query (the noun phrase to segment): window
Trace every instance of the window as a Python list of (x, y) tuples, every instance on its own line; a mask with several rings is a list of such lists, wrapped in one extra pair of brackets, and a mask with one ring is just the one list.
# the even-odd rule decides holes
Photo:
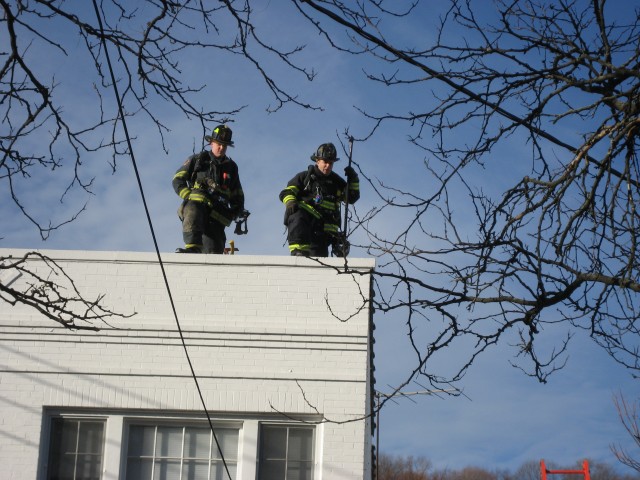
[[(225, 468), (209, 426), (159, 425), (130, 425), (128, 441), (126, 475), (127, 480), (228, 480)], [(237, 468), (239, 429), (230, 427), (215, 427), (215, 433), (230, 474), (234, 479)]]
[(105, 424), (104, 420), (88, 419), (76, 419), (59, 417), (52, 419), (47, 480), (99, 480), (101, 476), (104, 442), (104, 428)]
[(274, 425), (261, 425), (260, 433), (259, 480), (312, 480), (313, 474), (313, 437), (314, 429), (310, 427)]
[[(214, 419), (215, 435), (222, 450), (229, 472), (229, 477), (206, 418), (199, 413), (181, 414), (174, 412), (126, 410), (76, 410), (52, 408), (45, 410), (42, 433), (38, 475), (38, 480), (238, 480), (238, 475), (255, 480), (314, 480), (318, 475), (318, 447), (322, 442), (322, 428), (300, 422), (287, 422), (270, 415), (247, 416), (240, 414), (228, 414)], [(318, 421), (317, 416), (308, 416), (309, 421)]]

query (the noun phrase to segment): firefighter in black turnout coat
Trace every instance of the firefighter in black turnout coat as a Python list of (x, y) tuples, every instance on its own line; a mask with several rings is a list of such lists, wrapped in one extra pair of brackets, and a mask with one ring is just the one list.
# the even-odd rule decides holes
[(345, 201), (345, 193), (348, 181), (348, 203), (353, 204), (360, 198), (359, 180), (355, 171), (350, 165), (344, 169), (347, 181), (332, 171), (333, 165), (338, 160), (335, 146), (331, 143), (326, 143), (319, 146), (315, 154), (311, 155), (311, 159), (314, 163), (308, 169), (297, 174), (289, 181), (287, 187), (280, 192), (279, 197), (286, 207), (284, 223), (288, 230), (288, 242), (291, 255), (325, 257), (329, 256), (329, 245), (333, 246), (338, 255), (345, 254), (344, 245), (341, 241), (340, 222), (340, 203)]
[(217, 125), (210, 136), (205, 136), (205, 140), (211, 145), (211, 151), (205, 150), (197, 154), (191, 155), (177, 171), (173, 178), (172, 185), (174, 190), (184, 200), (177, 213), (182, 221), (183, 239), (186, 246), (176, 251), (186, 253), (223, 253), (226, 241), (225, 228), (239, 215), (244, 211), (244, 195), (239, 177), (237, 164), (225, 154), (228, 146), (233, 146), (231, 129), (225, 125)]

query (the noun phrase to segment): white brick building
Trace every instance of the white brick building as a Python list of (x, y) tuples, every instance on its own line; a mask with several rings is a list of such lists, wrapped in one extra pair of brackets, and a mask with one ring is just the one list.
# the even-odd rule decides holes
[[(225, 460), (234, 480), (321, 479), (371, 479), (371, 422), (366, 418), (371, 406), (370, 283), (374, 260), (349, 258), (349, 267), (358, 273), (344, 275), (340, 259), (323, 259), (330, 267), (301, 257), (282, 257), (163, 254), (162, 258), (188, 352), (215, 432), (213, 437), (179, 334), (157, 256), (151, 253), (40, 251), (64, 269), (86, 299), (105, 294), (103, 304), (120, 313), (136, 315), (96, 324), (100, 331), (70, 331), (28, 307), (0, 301), (0, 461), (3, 479), (50, 479), (66, 465), (75, 469), (78, 479), (227, 479), (214, 439), (220, 443)], [(0, 269), (0, 284), (24, 290), (28, 277)], [(33, 257), (28, 268), (46, 274), (47, 264)], [(0, 256), (22, 257), (27, 251), (3, 249)], [(63, 277), (50, 279), (71, 286)]]

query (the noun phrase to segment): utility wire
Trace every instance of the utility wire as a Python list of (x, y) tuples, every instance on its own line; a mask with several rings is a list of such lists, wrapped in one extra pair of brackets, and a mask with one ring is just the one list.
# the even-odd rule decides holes
[[(433, 78), (443, 82), (453, 89), (463, 94), (472, 100), (487, 107), (513, 122), (525, 128), (531, 132), (575, 154), (579, 154), (583, 147), (576, 147), (564, 141), (544, 130), (534, 125), (528, 117), (524, 119), (503, 108), (498, 104), (485, 99), (468, 88), (453, 81), (443, 72), (439, 72), (427, 66), (405, 52), (394, 47), (372, 34), (318, 4), (312, 0), (299, 0), (312, 8), (328, 17), (337, 23), (347, 28), (408, 64), (415, 66)], [(633, 186), (640, 187), (640, 182), (626, 177), (624, 173), (608, 165), (606, 170), (618, 178), (625, 179)], [(604, 166), (602, 162), (587, 154), (583, 157), (588, 161), (600, 167)]]
[(104, 50), (116, 98), (118, 105), (119, 115), (121, 119), (130, 155), (144, 207), (159, 263), (175, 320), (187, 361), (205, 413), (214, 439), (229, 480), (231, 477), (223, 452), (216, 435), (211, 418), (207, 409), (203, 395), (192, 363), (187, 348), (183, 333), (180, 324), (166, 273), (159, 249), (142, 184), (129, 135), (121, 99), (117, 86), (116, 81), (106, 43), (103, 25), (101, 17), (96, 0), (93, 0), (94, 7), (101, 34), (101, 40)]

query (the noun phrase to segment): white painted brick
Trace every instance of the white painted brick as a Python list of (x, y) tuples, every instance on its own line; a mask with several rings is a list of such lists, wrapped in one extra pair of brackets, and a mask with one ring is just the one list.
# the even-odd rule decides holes
[[(314, 261), (289, 257), (266, 257), (162, 254), (180, 323), (208, 410), (244, 414), (316, 414), (316, 409), (324, 416), (337, 421), (364, 417), (368, 402), (368, 307), (346, 322), (339, 321), (357, 312), (363, 301), (360, 292), (369, 293), (369, 275), (339, 275), (331, 268), (318, 266)], [(36, 478), (43, 407), (147, 411), (203, 411), (184, 353), (155, 253), (42, 251), (64, 268), (84, 295), (93, 299), (104, 293), (107, 307), (135, 317), (112, 319), (97, 332), (67, 330), (22, 305), (0, 309), (0, 403), (1, 407), (0, 461), (7, 478)], [(323, 424), (321, 430), (323, 479), (362, 479), (369, 469), (370, 431), (365, 421), (342, 424)], [(372, 260), (352, 259), (351, 267), (370, 272), (374, 265)], [(29, 267), (46, 275), (46, 265), (34, 260)], [(25, 251), (0, 249), (0, 255), (24, 255)], [(343, 264), (339, 259), (325, 259), (335, 267)], [(326, 307), (327, 298), (334, 315)], [(22, 277), (13, 286), (21, 286)]]

